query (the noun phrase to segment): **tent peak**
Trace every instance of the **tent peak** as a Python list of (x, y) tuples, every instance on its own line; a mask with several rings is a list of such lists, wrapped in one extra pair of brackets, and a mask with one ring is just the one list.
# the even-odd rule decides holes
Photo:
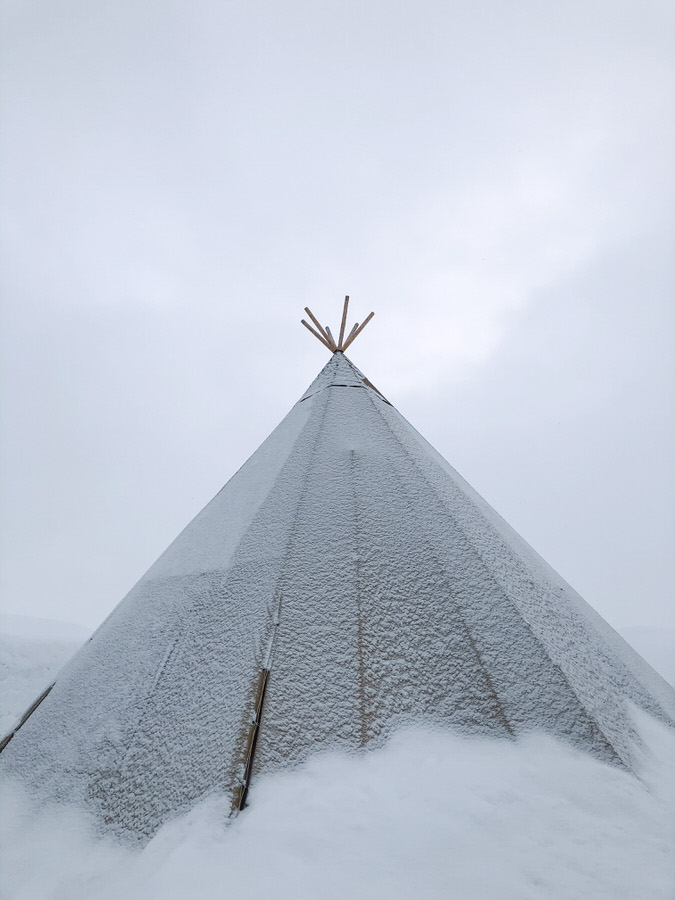
[(334, 353), (343, 353), (362, 331), (375, 314), (371, 312), (361, 324), (356, 322), (345, 339), (345, 332), (349, 300), (348, 294), (344, 301), (343, 310), (338, 340), (335, 340), (329, 327), (323, 327), (308, 307), (305, 307), (305, 311), (308, 315), (318, 330), (314, 329), (305, 319), (301, 319), (301, 323), (326, 347)]
[(342, 351), (336, 350), (303, 395), (298, 402), (302, 402), (328, 388), (361, 388), (371, 390), (383, 401), (388, 404), (389, 402), (373, 383), (368, 379)]

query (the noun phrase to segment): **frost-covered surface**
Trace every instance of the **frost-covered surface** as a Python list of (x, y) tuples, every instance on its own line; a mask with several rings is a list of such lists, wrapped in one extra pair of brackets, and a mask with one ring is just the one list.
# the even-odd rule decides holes
[(675, 719), (675, 693), (544, 563), (379, 394), (364, 384), (361, 373), (337, 353), (288, 416), (240, 471), (182, 533), (58, 677), (53, 691), (3, 751), (3, 761), (10, 774), (29, 776), (31, 787), (50, 799), (85, 802), (115, 830), (151, 835), (168, 817), (184, 811), (215, 789), (231, 797), (241, 772), (258, 676), (268, 659), (271, 672), (256, 757), (255, 776), (299, 764), (317, 750), (373, 750), (399, 727), (443, 727), (456, 733), (510, 739), (543, 729), (605, 760), (634, 768), (642, 764), (641, 745), (626, 709), (629, 700), (663, 721)]
[(99, 834), (81, 811), (65, 806), (38, 808), (15, 785), (4, 788), (0, 888), (3, 900), (267, 900), (633, 900), (671, 900), (675, 893), (675, 740), (670, 730), (645, 719), (641, 728), (650, 752), (638, 778), (544, 735), (528, 736), (517, 741), (464, 739), (447, 733), (407, 733), (396, 735), (390, 745), (363, 756), (317, 755), (302, 770), (261, 778), (252, 790), (250, 808), (226, 825), (230, 799), (214, 796), (163, 828), (141, 852), (130, 851)]

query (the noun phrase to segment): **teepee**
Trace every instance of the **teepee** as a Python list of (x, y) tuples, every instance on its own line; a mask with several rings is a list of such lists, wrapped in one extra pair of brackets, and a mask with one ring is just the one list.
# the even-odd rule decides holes
[(665, 722), (675, 723), (675, 692), (527, 545), (421, 436), (343, 354), (361, 328), (345, 336), (346, 302), (338, 340), (313, 317), (316, 335), (332, 353), (327, 365), (260, 448), (173, 542), (3, 741), (4, 771), (24, 778), (41, 797), (84, 803), (117, 833), (144, 837), (212, 791), (226, 792), (241, 809), (252, 777), (297, 764), (319, 750), (361, 751), (381, 745), (395, 729), (412, 724), (453, 729), (464, 734), (509, 738), (543, 729), (610, 763), (634, 770), (641, 745), (629, 715), (632, 703)]

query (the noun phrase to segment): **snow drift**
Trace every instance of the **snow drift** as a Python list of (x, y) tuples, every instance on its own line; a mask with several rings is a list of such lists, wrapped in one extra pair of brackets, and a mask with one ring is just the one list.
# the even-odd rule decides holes
[[(228, 820), (229, 800), (215, 795), (182, 817), (169, 822), (142, 852), (131, 852), (99, 834), (94, 820), (68, 805), (38, 807), (17, 784), (3, 784), (0, 884), (3, 900), (285, 900), (442, 898), (446, 900), (549, 900), (659, 900), (675, 896), (675, 734), (643, 715), (639, 727), (648, 748), (639, 780), (542, 735), (517, 741), (474, 741), (432, 732), (401, 732), (383, 749), (361, 756), (319, 755), (300, 771), (258, 780), (253, 787), (250, 807), (235, 820)], [(63, 624), (2, 617), (2, 680), (3, 722), (11, 723), (55, 676), (86, 632)], [(642, 628), (642, 653), (655, 665), (670, 658), (667, 633)]]
[(143, 851), (133, 852), (97, 835), (94, 823), (77, 810), (63, 806), (37, 809), (15, 784), (4, 790), (2, 882), (4, 900), (254, 900), (385, 900), (454, 900), (522, 900), (552, 898), (563, 900), (667, 900), (675, 890), (675, 739), (667, 729), (643, 716), (639, 726), (652, 752), (640, 779), (542, 735), (513, 741), (463, 739), (445, 733), (419, 732), (400, 733), (383, 749), (361, 756), (317, 755), (300, 771), (261, 778), (253, 788), (250, 808), (228, 821), (229, 799), (214, 795), (185, 815), (166, 824)]

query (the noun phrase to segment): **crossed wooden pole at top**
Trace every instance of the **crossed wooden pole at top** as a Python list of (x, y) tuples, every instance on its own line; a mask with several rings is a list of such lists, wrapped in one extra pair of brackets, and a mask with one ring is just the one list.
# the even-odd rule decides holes
[(337, 352), (344, 352), (362, 331), (374, 315), (374, 311), (370, 313), (361, 325), (355, 323), (345, 341), (345, 332), (349, 300), (349, 296), (345, 296), (343, 311), (338, 341), (336, 342), (328, 325), (324, 329), (308, 307), (304, 307), (306, 312), (318, 330), (317, 332), (304, 318), (301, 322), (318, 340), (334, 353)]

